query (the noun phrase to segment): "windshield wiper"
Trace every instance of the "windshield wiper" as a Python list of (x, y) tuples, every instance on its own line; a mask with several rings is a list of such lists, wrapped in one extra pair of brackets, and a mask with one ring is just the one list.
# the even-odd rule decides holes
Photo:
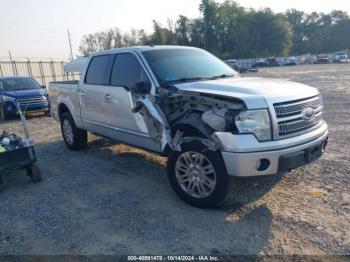
[(205, 80), (211, 79), (212, 78), (200, 77), (195, 77), (187, 78), (189, 77), (185, 77), (181, 78), (172, 80), (165, 81), (164, 84), (168, 84), (178, 82), (196, 81)]
[(220, 75), (219, 75), (211, 77), (185, 77), (177, 79), (165, 81), (164, 84), (169, 84), (179, 82), (195, 81), (208, 80), (212, 80), (216, 79), (223, 78), (233, 77), (235, 75), (233, 74), (222, 74)]
[(220, 75), (215, 76), (208, 78), (210, 79), (214, 79), (225, 78), (232, 77), (235, 75), (233, 74), (222, 74)]

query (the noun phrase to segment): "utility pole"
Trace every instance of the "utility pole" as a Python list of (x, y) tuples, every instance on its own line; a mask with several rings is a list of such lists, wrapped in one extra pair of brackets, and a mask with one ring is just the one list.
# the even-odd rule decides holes
[(12, 61), (12, 57), (10, 49), (9, 51), (9, 57), (11, 63)]
[(71, 38), (69, 29), (67, 29), (68, 37), (69, 44), (70, 48), (70, 61), (74, 60), (73, 59), (73, 53), (72, 49)]

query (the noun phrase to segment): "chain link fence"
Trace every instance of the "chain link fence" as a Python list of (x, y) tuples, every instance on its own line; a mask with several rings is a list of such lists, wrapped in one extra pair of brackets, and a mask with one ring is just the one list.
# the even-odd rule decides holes
[(31, 77), (37, 80), (42, 85), (48, 86), (49, 82), (56, 81), (60, 81), (79, 80), (79, 74), (68, 73), (64, 73), (64, 65), (70, 62), (66, 61), (56, 61), (49, 59), (45, 60), (35, 61), (29, 59), (23, 60), (24, 59), (19, 60), (13, 59), (15, 60), (0, 60), (0, 77), (19, 76)]

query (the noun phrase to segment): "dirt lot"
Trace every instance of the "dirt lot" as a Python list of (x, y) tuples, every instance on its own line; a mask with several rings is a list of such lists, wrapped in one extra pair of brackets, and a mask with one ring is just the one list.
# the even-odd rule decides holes
[[(203, 210), (194, 208), (180, 201), (170, 188), (166, 177), (165, 158), (137, 149), (92, 136), (89, 137), (89, 146), (85, 151), (71, 152), (65, 146), (61, 138), (59, 124), (49, 118), (37, 118), (29, 120), (30, 130), (36, 143), (40, 166), (44, 174), (43, 181), (38, 184), (31, 184), (23, 172), (18, 171), (4, 175), (4, 184), (0, 186), (0, 254), (192, 254), (222, 255), (239, 254), (350, 254), (350, 65), (314, 65), (265, 69), (254, 75), (287, 78), (318, 87), (323, 95), (325, 106), (325, 117), (330, 127), (330, 139), (327, 152), (321, 160), (287, 175), (239, 180), (232, 189), (232, 200), (223, 208), (216, 210)], [(15, 131), (20, 130), (17, 120), (0, 124), (0, 128)]]

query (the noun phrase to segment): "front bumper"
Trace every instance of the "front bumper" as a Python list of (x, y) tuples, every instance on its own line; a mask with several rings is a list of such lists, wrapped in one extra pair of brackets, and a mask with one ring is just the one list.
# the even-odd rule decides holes
[[(20, 107), (22, 111), (25, 115), (30, 115), (35, 114), (46, 113), (49, 111), (50, 107), (48, 102), (44, 103), (42, 103), (34, 105), (22, 106)], [(19, 115), (19, 113), (16, 107), (13, 102), (5, 102), (3, 106), (4, 111), (7, 115), (14, 116)]]
[[(309, 163), (320, 157), (327, 144), (328, 136), (328, 131), (327, 126), (324, 122), (324, 125), (312, 132), (296, 137), (282, 140), (260, 143), (260, 148), (250, 145), (255, 149), (247, 153), (247, 145), (238, 147), (238, 152), (226, 151), (222, 150), (222, 155), (229, 175), (242, 177), (266, 175), (270, 175), (296, 168)], [(225, 140), (220, 142), (227, 148), (234, 145), (228, 143), (224, 144)], [(236, 140), (234, 143), (239, 144)], [(216, 138), (220, 140), (220, 136)], [(306, 137), (309, 140), (305, 141)]]

